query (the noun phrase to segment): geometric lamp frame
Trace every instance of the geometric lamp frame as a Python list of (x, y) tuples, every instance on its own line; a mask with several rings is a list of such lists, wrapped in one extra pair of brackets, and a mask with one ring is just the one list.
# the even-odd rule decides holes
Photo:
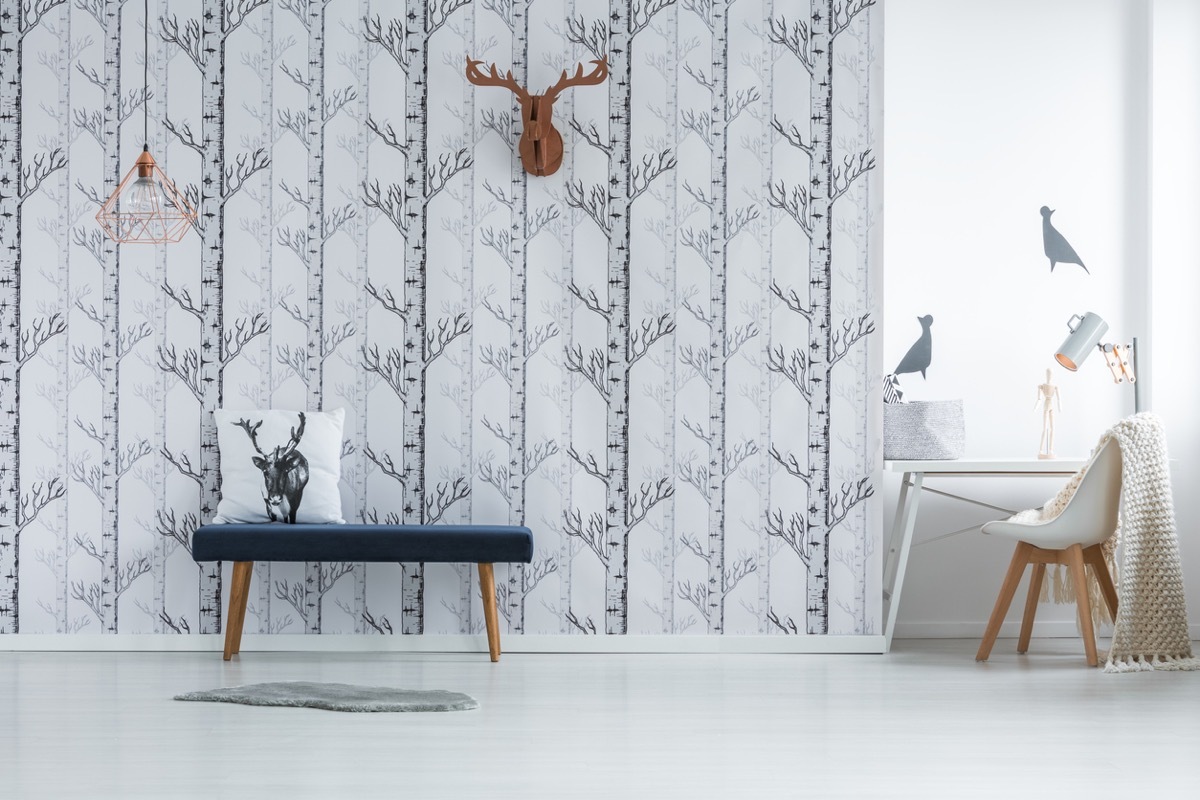
[[(134, 166), (103, 205), (96, 218), (110, 238), (119, 243), (172, 243), (180, 241), (197, 219), (197, 213), (161, 169), (147, 150), (142, 152)], [(122, 200), (128, 197), (137, 180), (147, 178), (153, 182), (157, 191), (148, 192), (152, 202), (149, 208), (139, 209), (136, 213), (121, 209)], [(131, 203), (125, 202), (126, 210)]]

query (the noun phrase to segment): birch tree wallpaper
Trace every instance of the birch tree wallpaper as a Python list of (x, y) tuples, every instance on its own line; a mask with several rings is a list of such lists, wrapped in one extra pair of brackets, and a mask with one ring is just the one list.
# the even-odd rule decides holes
[[(1, 0), (0, 30), (0, 633), (219, 633), (223, 568), (191, 561), (189, 535), (214, 513), (220, 489), (214, 408), (347, 409), (342, 478), (348, 519), (370, 523), (523, 523), (535, 531), (534, 563), (497, 567), (499, 606), (509, 631), (547, 634), (870, 634), (879, 632), (878, 264), (880, 41), (875, 0), (150, 0), (148, 20), (133, 0)], [(484, 629), (478, 584), (467, 564), (256, 564), (247, 628), (266, 633), (475, 633)], [(93, 216), (141, 150), (142, 109), (148, 110), (150, 151), (199, 211), (199, 224), (178, 245), (113, 245)], [(536, 94), (580, 63), (608, 57), (608, 81), (564, 90), (553, 108), (566, 147), (562, 169), (547, 178), (526, 174), (517, 153), (521, 114), (512, 93), (467, 82), (467, 56), (495, 65)]]

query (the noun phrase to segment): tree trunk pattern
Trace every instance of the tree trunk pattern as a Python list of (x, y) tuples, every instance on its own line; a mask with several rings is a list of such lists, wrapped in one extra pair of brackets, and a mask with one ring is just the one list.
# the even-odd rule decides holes
[[(575, 230), (579, 222), (579, 211), (568, 203), (563, 203), (558, 240), (561, 248), (563, 277), (560, 283), (561, 295), (557, 322), (565, 339), (565, 351), (569, 352), (574, 346), (574, 321), (575, 299), (570, 290), (575, 281)], [(560, 437), (564, 445), (560, 457), (559, 489), (562, 509), (574, 509), (574, 477), (578, 469), (566, 451), (573, 440), (574, 395), (578, 382), (577, 375), (564, 366), (560, 371), (557, 402), (560, 409)], [(573, 561), (576, 550), (572, 538), (562, 529), (557, 557), (559, 634), (569, 635), (577, 631), (570, 619)], [(575, 152), (580, 140), (569, 124), (560, 128), (564, 141), (564, 154), (562, 168), (564, 185), (571, 185), (575, 179)], [(575, 110), (574, 92), (567, 91), (555, 103), (562, 120), (573, 119)], [(573, 64), (578, 61), (578, 48), (564, 32), (562, 63)], [(576, 19), (576, 0), (564, 0), (565, 19)]]
[[(178, 546), (177, 540), (159, 531), (154, 548), (154, 563), (151, 571), (155, 586), (153, 599), (154, 621), (154, 632), (160, 634), (171, 632), (166, 623), (169, 614), (167, 600), (167, 562)], [(157, 414), (152, 480), (159, 513), (169, 512), (168, 474), (167, 465), (161, 453), (168, 445), (168, 416), (164, 413)], [(156, 291), (155, 326), (160, 333), (158, 346), (165, 347), (168, 343), (168, 299)], [(170, 375), (160, 368), (155, 376), (154, 395), (159, 404), (150, 413), (165, 408), (166, 397), (171, 386)], [(165, 285), (169, 279), (166, 251), (168, 245), (157, 245), (155, 278), (158, 286)], [(156, 102), (156, 117), (160, 120), (165, 118), (166, 95), (164, 80), (160, 77), (157, 81), (161, 91)], [(162, 157), (156, 154), (156, 162), (166, 171), (166, 139), (160, 134), (157, 139)], [(166, 64), (161, 58), (166, 48), (158, 47), (159, 64)]]
[[(404, 248), (405, 357), (403, 371), (405, 391), (403, 419), (404, 442), (403, 469), (405, 496), (402, 518), (405, 525), (425, 523), (426, 375), (427, 346), (426, 341), (427, 291), (426, 274), (426, 233), (429, 192), (427, 170), (428, 35), (430, 20), (429, 0), (421, 0), (418, 9), (408, 11), (405, 48), (409, 60), (405, 75), (405, 136), (408, 149), (405, 165), (403, 213), (408, 225)], [(424, 565), (420, 563), (402, 564), (402, 609), (401, 630), (402, 634), (421, 634), (424, 627)]]
[(26, 163), (23, 148), (23, 40), (62, 0), (41, 5), (14, 4), (0, 21), (0, 155), (0, 241), (5, 243), (0, 250), (0, 349), (7, 357), (0, 359), (0, 501), (0, 618), (0, 634), (20, 632), (20, 539), (23, 531), (52, 498), (42, 503), (36, 483), (27, 494), (20, 481), (21, 422), (20, 417), (21, 369), (54, 333), (38, 338), (36, 320), (32, 331), (21, 326), (23, 205), (52, 173), (65, 166), (66, 160), (62, 149), (34, 156), (32, 165)]
[(632, 366), (630, 345), (631, 309), (630, 287), (631, 199), (631, 149), (632, 3), (627, 0), (614, 0), (611, 6), (609, 34), (609, 108), (610, 142), (607, 207), (609, 216), (608, 267), (609, 288), (607, 338), (608, 375), (607, 444), (607, 474), (605, 500), (605, 551), (607, 555), (605, 601), (605, 629), (607, 634), (626, 634), (628, 630), (629, 496), (629, 378)]
[[(198, 350), (184, 352), (193, 365), (189, 373), (187, 363), (170, 365), (166, 353), (159, 351), (163, 368), (186, 376), (200, 405), (198, 481), (200, 485), (200, 522), (211, 522), (220, 496), (220, 460), (214, 411), (223, 406), (224, 367), (251, 341), (269, 328), (264, 315), (237, 321), (232, 330), (226, 330), (224, 310), (224, 274), (226, 203), (259, 171), (269, 164), (265, 149), (238, 157), (227, 172), (225, 132), (225, 62), (228, 37), (254, 12), (266, 4), (267, 0), (203, 0), (199, 18), (180, 20), (174, 16), (162, 21), (162, 34), (190, 59), (201, 74), (201, 116), (197, 140), (188, 125), (176, 121), (175, 136), (200, 156), (197, 229), (201, 242), (199, 308), (187, 307), (199, 319), (201, 327)], [(200, 565), (198, 633), (219, 633), (221, 629), (221, 564), (212, 562)]]
[[(305, 21), (308, 33), (307, 116), (305, 129), (307, 150), (307, 195), (306, 255), (308, 278), (306, 314), (307, 353), (306, 363), (307, 407), (317, 412), (323, 408), (325, 344), (324, 284), (325, 219), (324, 177), (325, 144), (325, 9), (327, 0), (308, 0)], [(305, 633), (321, 633), (322, 595), (321, 563), (316, 562), (305, 563), (304, 593)]]
[[(757, 555), (758, 596), (757, 621), (759, 634), (770, 634), (772, 630), (770, 619), (771, 601), (771, 537), (769, 533), (773, 464), (770, 454), (773, 389), (771, 374), (768, 364), (772, 340), (772, 314), (775, 303), (771, 292), (775, 211), (769, 207), (764, 210), (759, 238), (761, 253), (762, 274), (759, 285), (758, 323), (764, 340), (758, 355), (760, 359), (757, 403), (759, 410), (759, 440), (762, 444), (758, 457), (756, 486), (759, 498), (759, 530)], [(776, 48), (767, 36), (763, 34), (762, 68), (763, 86), (762, 129), (758, 153), (762, 186), (770, 185), (773, 175), (774, 131), (771, 124), (774, 114)], [(763, 20), (774, 19), (774, 0), (763, 0)]]
[(730, 354), (727, 333), (728, 268), (727, 261), (728, 227), (727, 173), (728, 151), (728, 0), (713, 0), (711, 5), (713, 85), (711, 89), (710, 193), (711, 197), (709, 240), (710, 244), (709, 263), (711, 268), (709, 346), (709, 440), (708, 497), (709, 502), (707, 623), (710, 635), (723, 633), (726, 588), (725, 569), (726, 480), (727, 468), (725, 419), (727, 362)]
[[(662, 564), (661, 616), (663, 634), (675, 634), (676, 562), (677, 547), (676, 526), (676, 499), (673, 495), (665, 501), (663, 506), (661, 560)], [(666, 87), (663, 108), (668, 146), (677, 151), (679, 141), (678, 118), (678, 64), (681, 59), (679, 44), (679, 10), (677, 6), (668, 13), (664, 32), (665, 42)], [(679, 217), (678, 174), (670, 169), (663, 177), (666, 202), (663, 239), (666, 250), (663, 281), (667, 305), (673, 315), (678, 293), (678, 274), (677, 269)], [(665, 376), (663, 381), (664, 451), (665, 462), (673, 468), (677, 461), (677, 391), (678, 387), (677, 334), (673, 332), (665, 338), (664, 347)]]
[[(201, 337), (198, 378), (201, 389), (200, 456), (202, 522), (210, 522), (215, 513), (220, 493), (220, 458), (214, 412), (223, 406), (223, 384), (220, 357), (224, 324), (224, 281), (223, 270), (225, 214), (223, 201), (225, 160), (224, 154), (225, 100), (224, 68), (227, 18), (225, 0), (205, 0), (203, 12), (207, 22), (202, 28), (205, 55), (202, 70), (202, 125), (203, 151), (201, 155), (200, 214), (203, 218), (201, 234)], [(219, 563), (200, 564), (199, 633), (220, 633), (222, 625), (221, 602), (222, 577)]]
[[(513, 142), (510, 178), (511, 207), (510, 212), (510, 305), (509, 348), (509, 454), (508, 465), (509, 525), (521, 526), (525, 524), (527, 470), (526, 441), (527, 371), (529, 356), (527, 307), (528, 281), (527, 259), (529, 230), (527, 219), (527, 174), (517, 152), (517, 143)], [(529, 24), (528, 19), (529, 0), (512, 0), (512, 71), (518, 85), (528, 85)], [(526, 564), (509, 564), (509, 589), (507, 594), (509, 631), (524, 634), (526, 595), (529, 589)], [(518, 103), (513, 123), (519, 128), (521, 112)]]
[[(278, 138), (274, 97), (274, 78), (276, 66), (275, 23), (275, 3), (269, 2), (261, 10), (261, 40), (259, 68), (260, 92), (258, 119), (260, 123), (260, 146), (271, 149)], [(273, 158), (259, 174), (259, 208), (258, 237), (260, 249), (261, 294), (259, 304), (269, 317), (276, 303), (273, 264), (273, 249), (276, 227), (274, 196), (275, 180)], [(273, 629), (271, 617), (273, 593), (271, 561), (260, 561), (255, 564), (253, 585), (257, 588), (256, 608), (260, 633), (270, 633)], [(274, 339), (272, 330), (263, 335), (259, 352), (260, 366), (259, 403), (263, 408), (272, 408), (275, 383), (273, 373)]]
[[(360, 30), (355, 65), (357, 98), (355, 112), (357, 127), (354, 145), (356, 168), (356, 221), (353, 231), (355, 243), (358, 298), (354, 324), (361, 341), (366, 342), (368, 331), (368, 311), (372, 300), (365, 289), (370, 279), (368, 258), (370, 220), (361, 189), (369, 181), (369, 82), (372, 53), (369, 39)], [(356, 459), (353, 488), (356, 505), (357, 522), (365, 522), (368, 508), (367, 477), (372, 465), (366, 454), (365, 444), (368, 440), (368, 409), (370, 388), (367, 371), (360, 366), (355, 371), (355, 405)], [(367, 633), (365, 618), (367, 602), (366, 564), (360, 562), (353, 566), (352, 578), (354, 586), (354, 633)], [(370, 0), (359, 0), (357, 26), (370, 16)]]
[[(161, 36), (153, 36), (156, 17), (152, 16), (143, 23), (150, 26), (154, 54), (152, 64), (155, 136), (154, 158), (164, 171), (168, 171), (169, 140), (161, 122), (167, 118), (168, 106), (168, 51), (166, 43)], [(155, 449), (153, 457), (153, 490), (159, 504), (158, 511), (169, 511), (168, 476), (167, 465), (161, 453), (168, 444), (168, 421), (166, 413), (158, 413), (158, 409), (165, 409), (165, 399), (172, 384), (170, 375), (164, 370), (158, 369), (155, 376), (154, 395), (157, 402), (150, 412), (157, 413)], [(153, 609), (156, 615), (153, 621), (154, 633), (167, 633), (167, 561), (178, 546), (178, 540), (160, 533), (156, 538), (154, 549), (154, 562), (151, 572), (154, 583)], [(158, 333), (159, 348), (169, 345), (168, 330), (168, 298), (160, 291), (156, 291), (154, 327)], [(155, 246), (155, 289), (166, 285), (170, 279), (168, 269), (169, 245), (159, 244)]]
[[(117, 633), (118, 593), (119, 470), (122, 461), (119, 426), (120, 412), (119, 384), (120, 348), (120, 247), (106, 238), (103, 253), (103, 280), (104, 326), (101, 343), (103, 385), (102, 389), (101, 426), (103, 432), (101, 542), (102, 557), (100, 583), (103, 633)], [(121, 15), (122, 0), (108, 0), (104, 12), (104, 61), (106, 86), (103, 119), (103, 187), (114, 187), (122, 180), (120, 114), (122, 100), (120, 63), (122, 22)]]
[[(21, 328), (21, 227), (20, 222), (22, 150), (22, 70), (24, 5), (19, 3), (15, 9), (16, 21), (6, 20), (0, 23), (0, 134), (0, 185), (19, 189), (0, 192), (0, 241), (11, 244), (0, 248), (0, 345), (5, 353), (14, 353), (19, 341)], [(14, 358), (0, 359), (0, 493), (6, 510), (0, 520), (0, 633), (19, 633), (19, 589), (20, 427), (20, 365)]]
[[(855, 210), (855, 242), (858, 249), (855, 276), (858, 289), (857, 306), (865, 311), (875, 309), (871, 274), (872, 185), (870, 181), (859, 181)], [(873, 147), (871, 96), (871, 72), (874, 60), (874, 49), (871, 37), (871, 15), (864, 14), (859, 23), (859, 47), (856, 66), (857, 91), (856, 118), (858, 125), (856, 146), (860, 153)], [(855, 633), (865, 635), (871, 632), (868, 617), (868, 574), (872, 545), (865, 504), (859, 507), (854, 569), (855, 591)], [(870, 444), (871, 414), (863, 413), (855, 432), (855, 446), (860, 474), (870, 475), (874, 456)], [(862, 391), (857, 398), (859, 408), (871, 409), (870, 340), (860, 349), (855, 378)]]
[[(461, 453), (461, 470), (464, 475), (473, 476), (475, 472), (473, 443), (474, 437), (475, 354), (474, 350), (475, 272), (475, 239), (477, 226), (474, 188), (475, 182), (474, 162), (465, 169), (461, 219), (462, 287), (465, 309), (471, 320), (471, 329), (463, 337), (459, 386), (460, 424), (458, 445)], [(473, 576), (476, 571), (470, 564), (459, 572), (457, 606), (460, 633), (472, 633), (474, 600)], [(476, 87), (463, 77), (462, 85), (462, 117), (466, 133), (465, 142), (473, 152), (478, 141), (476, 122)], [(476, 5), (471, 3), (464, 11), (465, 17), (462, 29), (467, 52), (473, 52), (476, 38)], [(460, 502), (460, 524), (470, 524), (473, 519), (473, 491)]]
[[(857, 498), (843, 496), (843, 513), (836, 515), (831, 492), (831, 391), (834, 366), (854, 344), (873, 331), (873, 325), (855, 335), (846, 330), (835, 353), (832, 305), (832, 242), (834, 201), (857, 179), (874, 166), (873, 159), (868, 162), (869, 150), (859, 154), (857, 167), (848, 156), (841, 166), (835, 167), (833, 135), (834, 40), (869, 3), (841, 5), (835, 0), (814, 1), (809, 40), (812, 75), (810, 86), (811, 187), (810, 224), (812, 235), (809, 269), (811, 319), (809, 353), (814, 368), (810, 372), (809, 445), (810, 454), (809, 539), (812, 547), (807, 592), (806, 626), (809, 634), (829, 633), (829, 576), (831, 531), (852, 509), (874, 491), (868, 485), (865, 496), (861, 490), (867, 479), (862, 480)], [(865, 314), (859, 321), (865, 325), (871, 315)]]
[[(57, 267), (58, 305), (66, 316), (71, 306), (71, 282), (70, 277), (71, 247), (70, 232), (74, 224), (71, 196), (72, 184), (71, 163), (69, 157), (57, 177), (58, 222), (57, 226), (58, 252)], [(70, 426), (69, 403), (71, 362), (70, 357), (70, 331), (68, 326), (57, 340), (56, 369), (57, 454), (56, 467), (60, 476), (69, 475), (70, 451)], [(56, 633), (70, 633), (69, 578), (70, 526), (69, 504), (65, 498), (56, 506), (54, 562), (61, 573), (55, 595)], [(58, 33), (57, 69), (60, 74), (71, 74), (75, 65), (72, 40), (72, 12), (70, 4), (60, 6)], [(74, 137), (71, 126), (71, 81), (58, 79), (57, 113), (58, 129), (58, 145), (68, 154)]]
[[(586, 211), (607, 237), (607, 300), (601, 301), (593, 290), (586, 301), (579, 287), (570, 287), (591, 311), (605, 320), (607, 346), (584, 353), (577, 345), (568, 350), (568, 367), (588, 380), (606, 402), (606, 456), (603, 468), (590, 453), (585, 471), (605, 484), (605, 511), (583, 517), (582, 510), (566, 510), (568, 533), (588, 543), (605, 567), (605, 632), (618, 635), (628, 633), (628, 584), (630, 532), (655, 506), (674, 492), (669, 478), (644, 482), (631, 496), (629, 431), (630, 381), (632, 367), (657, 341), (675, 329), (670, 314), (642, 321), (635, 332), (631, 320), (631, 204), (663, 170), (674, 167), (674, 157), (668, 152), (646, 157), (636, 169), (632, 163), (631, 88), (633, 39), (667, 3), (638, 5), (636, 15), (631, 0), (612, 0), (607, 24), (597, 21), (589, 30), (604, 32), (609, 65), (608, 140), (605, 144), (595, 132), (588, 142), (606, 153), (608, 164), (606, 183), (587, 187), (577, 182), (567, 201)], [(583, 629), (571, 609), (563, 609), (572, 623)], [(583, 466), (583, 456), (573, 452), (572, 457)]]
[(307, 150), (307, 217), (305, 249), (308, 283), (306, 334), (307, 338), (306, 379), (308, 408), (320, 411), (323, 407), (324, 369), (324, 216), (325, 206), (324, 189), (325, 127), (324, 122), (325, 86), (324, 51), (325, 33), (325, 0), (308, 0), (305, 23), (308, 33), (307, 109), (305, 135)]
[(808, 634), (828, 633), (829, 611), (829, 591), (830, 417), (831, 398), (829, 378), (832, 348), (832, 231), (833, 153), (832, 126), (833, 102), (833, 30), (834, 0), (814, 0), (811, 18), (810, 50), (813, 66), (810, 88), (810, 135), (812, 143), (811, 202), (812, 238), (809, 267), (810, 301), (813, 313), (809, 334), (809, 357), (816, 368), (812, 370), (808, 424), (809, 467), (812, 478), (809, 497), (808, 526), (812, 547), (807, 588), (806, 620)]

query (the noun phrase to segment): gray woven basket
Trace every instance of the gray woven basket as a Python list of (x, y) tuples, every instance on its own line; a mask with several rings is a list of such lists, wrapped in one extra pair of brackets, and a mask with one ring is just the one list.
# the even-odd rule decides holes
[(885, 404), (883, 432), (884, 458), (888, 460), (951, 460), (961, 458), (965, 445), (965, 426), (962, 400), (926, 401)]

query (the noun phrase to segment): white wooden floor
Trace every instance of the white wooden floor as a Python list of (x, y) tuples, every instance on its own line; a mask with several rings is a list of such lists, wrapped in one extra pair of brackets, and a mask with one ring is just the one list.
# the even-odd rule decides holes
[[(0, 653), (0, 798), (420, 798), (819, 798), (1079, 798), (1104, 795), (1200, 797), (1200, 673), (1109, 675), (1085, 667), (1078, 639), (1035, 640), (1030, 656), (1016, 657), (1012, 640), (1000, 640), (990, 664), (974, 663), (975, 640), (899, 641), (889, 656), (677, 655), (507, 655), (495, 666), (484, 655), (244, 653), (241, 661), (225, 665), (216, 655), (193, 653)], [(440, 714), (363, 714), (173, 702), (173, 693), (244, 683), (293, 679), (447, 689), (469, 692), (482, 703), (478, 711)]]

